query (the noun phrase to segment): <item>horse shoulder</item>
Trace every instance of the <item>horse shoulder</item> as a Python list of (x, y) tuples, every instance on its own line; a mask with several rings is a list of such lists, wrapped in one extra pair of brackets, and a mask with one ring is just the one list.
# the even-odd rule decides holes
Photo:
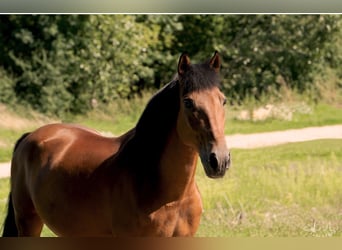
[(149, 215), (150, 224), (150, 228), (147, 227), (144, 231), (147, 235), (174, 236), (193, 236), (196, 232), (199, 225), (200, 219), (202, 212), (202, 204), (201, 197), (196, 185), (193, 185), (188, 192), (184, 195), (182, 199), (176, 201), (170, 202), (161, 207)]
[(194, 184), (186, 196), (184, 197), (179, 206), (179, 215), (176, 226), (174, 231), (173, 236), (193, 236), (196, 232), (198, 228), (200, 222), (200, 218), (203, 210), (201, 197), (198, 189), (195, 183)]

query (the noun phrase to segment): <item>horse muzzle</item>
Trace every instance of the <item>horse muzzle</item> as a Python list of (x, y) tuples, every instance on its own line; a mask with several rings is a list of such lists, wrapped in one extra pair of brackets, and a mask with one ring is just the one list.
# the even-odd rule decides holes
[(202, 155), (200, 152), (200, 158), (206, 174), (209, 178), (220, 178), (224, 176), (226, 171), (228, 170), (231, 163), (231, 159), (230, 152), (226, 151), (228, 152), (223, 152), (219, 153), (215, 152), (211, 152), (208, 154), (203, 153)]

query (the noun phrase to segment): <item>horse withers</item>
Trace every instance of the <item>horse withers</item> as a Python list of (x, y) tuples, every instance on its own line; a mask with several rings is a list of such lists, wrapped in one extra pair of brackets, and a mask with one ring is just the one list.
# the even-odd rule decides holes
[(135, 127), (119, 137), (112, 138), (104, 137), (92, 130), (71, 124), (50, 124), (24, 135), (18, 140), (13, 154), (11, 170), (11, 190), (9, 196), (8, 212), (5, 222), (3, 236), (39, 236), (45, 223), (58, 236), (193, 236), (198, 228), (202, 211), (201, 197), (195, 182), (195, 171), (199, 156), (207, 176), (213, 178), (223, 177), (230, 164), (230, 155), (226, 145), (224, 130), (226, 100), (220, 89), (219, 77), (220, 61), (219, 55), (216, 51), (211, 59), (201, 64), (191, 64), (188, 54), (182, 54), (179, 60), (177, 76), (151, 98)]

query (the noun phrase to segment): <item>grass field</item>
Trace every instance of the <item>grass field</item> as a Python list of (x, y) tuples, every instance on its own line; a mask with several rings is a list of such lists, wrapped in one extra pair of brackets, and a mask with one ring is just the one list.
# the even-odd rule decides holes
[[(257, 120), (253, 120), (252, 117), (241, 119), (240, 114), (244, 112), (253, 112), (244, 106), (227, 106), (225, 130), (225, 134), (234, 134), (238, 133), (242, 134), (300, 128), (311, 126), (320, 126), (327, 125), (342, 124), (342, 108), (335, 105), (322, 103), (311, 105), (299, 102), (295, 102), (286, 104), (287, 109), (283, 111), (282, 104), (278, 104), (279, 108), (275, 109), (278, 112), (273, 112)], [(84, 115), (67, 117), (61, 122), (82, 124), (83, 125), (111, 135), (119, 135), (134, 127), (140, 116), (144, 108), (146, 103), (151, 95), (147, 95), (141, 99), (135, 99), (131, 101), (124, 100), (105, 107), (101, 107), (90, 112)], [(58, 121), (58, 119), (48, 118), (35, 118), (32, 121), (32, 116), (38, 116), (33, 114), (29, 119), (21, 118), (27, 116), (27, 112), (23, 111), (16, 112), (9, 110), (2, 111), (0, 106), (1, 115), (7, 114), (11, 119), (2, 124), (0, 118), (0, 162), (5, 162), (10, 160), (12, 149), (15, 142), (23, 133), (34, 130), (43, 124)], [(290, 115), (291, 119), (282, 117), (283, 113)], [(23, 124), (20, 126), (8, 126), (8, 124)]]
[[(342, 124), (342, 108), (332, 105), (321, 103), (316, 105), (308, 106), (303, 104), (297, 103), (297, 105), (289, 105), (290, 109), (284, 112), (289, 112), (288, 115), (291, 115), (291, 119), (286, 119), (286, 117), (282, 117), (282, 113), (278, 115), (278, 114), (271, 115), (264, 119), (252, 121), (250, 120), (239, 120), (237, 114), (242, 110), (232, 108), (227, 110), (227, 118), (225, 130), (226, 134), (237, 134), (235, 133), (243, 134), (264, 132), (277, 131), (291, 129), (296, 129), (314, 126), (320, 126), (329, 125)], [(279, 112), (282, 112), (281, 108)]]
[[(266, 148), (232, 151), (233, 163), (231, 168), (223, 179), (213, 180), (206, 177), (201, 166), (199, 164), (196, 175), (197, 182), (203, 198), (204, 212), (197, 236), (218, 236), (222, 237), (241, 236), (281, 237), (296, 236), (315, 236), (319, 237), (342, 236), (342, 191), (341, 187), (342, 179), (342, 140), (320, 140), (308, 142), (298, 143)], [(4, 217), (9, 183), (8, 179), (0, 179), (0, 222)], [(49, 236), (53, 235), (48, 229), (44, 229), (43, 236)]]
[(198, 236), (317, 236), (321, 237), (330, 236), (342, 236), (342, 191), (341, 187), (342, 179), (342, 140), (318, 140), (318, 141), (290, 144), (268, 148), (248, 150), (233, 150), (233, 166), (224, 179), (215, 181), (204, 178), (204, 173), (200, 169), (197, 178), (204, 200), (205, 210)]

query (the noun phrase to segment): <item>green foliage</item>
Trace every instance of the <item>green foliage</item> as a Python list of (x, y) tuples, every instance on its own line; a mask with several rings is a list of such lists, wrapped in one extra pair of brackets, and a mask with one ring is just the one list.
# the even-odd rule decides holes
[(16, 99), (14, 91), (15, 82), (8, 74), (4, 69), (0, 67), (0, 84), (1, 88), (0, 95), (0, 103), (14, 104), (16, 101)]
[(215, 49), (219, 51), (223, 58), (223, 70), (222, 68), (224, 91), (230, 96), (240, 100), (249, 95), (259, 98), (264, 93), (273, 93), (277, 91), (283, 86), (304, 90), (310, 87), (318, 65), (330, 66), (326, 63), (341, 65), (341, 58), (337, 58), (331, 50), (334, 45), (331, 41), (340, 27), (340, 16), (300, 15), (238, 15), (202, 16), (196, 15), (194, 16), (181, 16), (180, 20), (184, 27), (180, 32), (179, 37), (182, 47), (194, 54), (198, 54), (202, 57)]
[(159, 88), (172, 79), (176, 71), (177, 60), (180, 53), (187, 50), (193, 61), (199, 61), (209, 57), (216, 50), (220, 51), (223, 61), (222, 73), (224, 93), (236, 102), (251, 96), (258, 99), (265, 94), (276, 94), (283, 86), (301, 91), (309, 89), (322, 89), (313, 84), (315, 77), (324, 75), (327, 67), (335, 69), (337, 75), (341, 75), (341, 45), (340, 16), (334, 15), (1, 15), (0, 20), (0, 68), (0, 74), (6, 76), (1, 79), (0, 101), (5, 103), (16, 102), (27, 104), (42, 112), (62, 116), (69, 113), (84, 113), (100, 103), (110, 103), (119, 98), (130, 98), (146, 90)]
[(73, 96), (68, 89), (74, 81), (75, 74), (68, 74), (73, 61), (70, 60), (74, 54), (72, 47), (75, 43), (73, 35), (78, 35), (77, 31), (82, 29), (82, 25), (86, 19), (82, 16), (62, 16), (28, 15), (20, 16), (13, 15), (9, 16), (1, 16), (1, 21), (0, 30), (2, 34), (2, 39), (0, 39), (0, 59), (3, 66), (7, 71), (16, 76), (16, 81), (13, 90), (19, 102), (31, 105), (33, 108), (46, 113), (54, 113), (59, 115), (73, 108)]

